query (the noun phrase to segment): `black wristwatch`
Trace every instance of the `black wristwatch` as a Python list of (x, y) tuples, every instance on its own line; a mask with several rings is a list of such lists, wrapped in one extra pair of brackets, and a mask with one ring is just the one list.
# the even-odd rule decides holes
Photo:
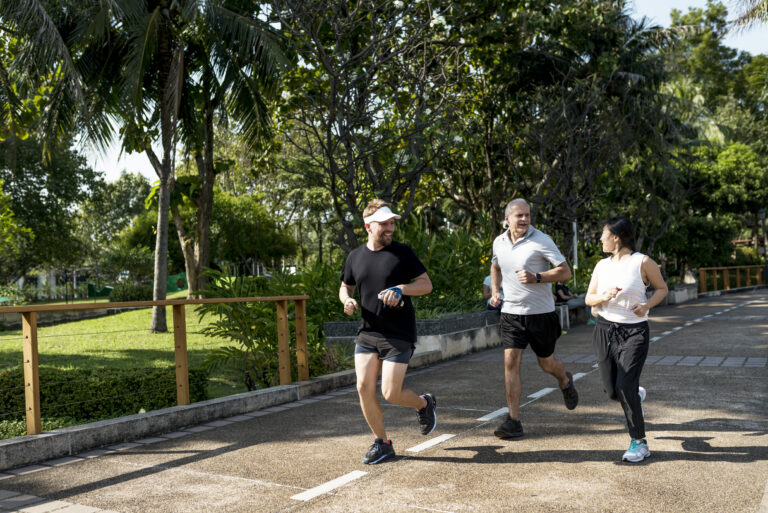
[(536, 273), (535, 275), (537, 284), (538, 283), (542, 283), (541, 282), (542, 277), (540, 273)]

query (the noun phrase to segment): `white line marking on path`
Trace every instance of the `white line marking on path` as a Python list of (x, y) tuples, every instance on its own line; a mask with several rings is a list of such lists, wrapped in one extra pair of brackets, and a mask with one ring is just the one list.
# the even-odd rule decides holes
[(704, 319), (702, 318), (698, 318), (693, 321), (694, 322), (700, 322)]
[(669, 335), (673, 333), (672, 331), (666, 331), (662, 333), (662, 337), (663, 336)]
[(573, 376), (573, 380), (575, 381), (585, 376), (587, 376), (587, 373), (578, 373), (574, 375)]
[(765, 491), (760, 505), (758, 511), (758, 513), (768, 513), (768, 483), (766, 483)]
[(528, 395), (529, 398), (533, 399), (537, 399), (546, 395), (556, 390), (555, 388), (545, 388), (538, 391), (533, 394)]
[(661, 339), (663, 337), (661, 336), (655, 336), (657, 337), (652, 337), (650, 340), (650, 342), (654, 342)]
[(681, 327), (683, 326), (676, 326), (678, 327), (674, 327), (673, 330), (673, 331), (677, 331), (683, 328)]
[(417, 453), (432, 447), (452, 438), (457, 435), (451, 434), (444, 434), (435, 438), (422, 443), (410, 448), (406, 449), (407, 452)]
[(488, 414), (475, 420), (483, 422), (492, 420), (503, 415), (508, 414), (508, 410), (507, 406), (502, 408)]
[(719, 315), (723, 313), (722, 311), (718, 311), (717, 313), (716, 311), (714, 315)]
[(683, 325), (686, 327), (692, 326), (695, 323), (691, 322), (687, 322)]
[(318, 496), (340, 487), (363, 476), (367, 475), (367, 472), (356, 470), (335, 479), (313, 488), (292, 496), (291, 499), (303, 501), (308, 501)]
[(703, 317), (705, 318), (709, 318), (713, 316), (712, 314), (708, 314)]

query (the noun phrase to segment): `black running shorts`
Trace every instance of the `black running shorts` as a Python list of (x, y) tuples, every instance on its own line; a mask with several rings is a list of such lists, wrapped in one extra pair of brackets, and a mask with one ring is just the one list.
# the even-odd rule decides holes
[(513, 348), (524, 349), (530, 344), (532, 350), (538, 357), (543, 358), (551, 356), (554, 352), (556, 342), (561, 334), (561, 327), (558, 314), (554, 311), (548, 313), (524, 315), (501, 313), (501, 338), (504, 348)]

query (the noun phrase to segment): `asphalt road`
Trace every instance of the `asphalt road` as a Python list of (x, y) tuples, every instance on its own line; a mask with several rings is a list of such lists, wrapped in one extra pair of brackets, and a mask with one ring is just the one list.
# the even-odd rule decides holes
[(418, 392), (432, 392), (438, 397), (438, 427), (427, 437), (420, 436), (414, 411), (386, 405), (385, 418), (398, 458), (373, 467), (360, 463), (373, 438), (363, 419), (353, 387), (298, 402), (179, 431), (0, 474), (0, 511), (87, 513), (101, 511), (137, 512), (509, 512), (768, 512), (768, 292), (764, 289), (655, 309), (651, 321), (652, 345), (641, 383), (649, 391), (644, 405), (651, 458), (638, 465), (620, 462), (629, 442), (619, 404), (604, 397), (591, 348), (592, 326), (576, 326), (559, 340), (556, 353), (576, 377), (581, 404), (573, 411), (566, 410), (554, 379), (540, 371), (529, 349), (523, 363), (523, 405), (520, 416), (527, 436), (512, 442), (492, 436), (504, 413), (502, 349), (496, 348), (408, 373), (406, 385)]

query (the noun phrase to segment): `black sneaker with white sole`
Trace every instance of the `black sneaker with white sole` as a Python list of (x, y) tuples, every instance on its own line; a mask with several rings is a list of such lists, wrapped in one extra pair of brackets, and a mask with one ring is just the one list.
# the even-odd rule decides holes
[(435, 429), (437, 422), (436, 412), (437, 402), (433, 394), (429, 393), (421, 395), (427, 402), (427, 405), (423, 408), (417, 411), (417, 415), (421, 434), (426, 435), (430, 434)]
[(578, 401), (579, 397), (574, 385), (573, 381), (573, 377), (570, 372), (566, 372), (566, 377), (567, 375), (569, 381), (567, 386), (561, 389), (563, 396), (564, 402), (568, 410), (572, 410), (576, 408)]
[(385, 442), (378, 437), (371, 446), (362, 461), (363, 463), (372, 465), (380, 463), (395, 457), (395, 452), (391, 441)]
[(515, 438), (522, 437), (524, 434), (521, 422), (518, 420), (513, 419), (507, 415), (507, 419), (494, 431), (494, 435), (500, 438)]

